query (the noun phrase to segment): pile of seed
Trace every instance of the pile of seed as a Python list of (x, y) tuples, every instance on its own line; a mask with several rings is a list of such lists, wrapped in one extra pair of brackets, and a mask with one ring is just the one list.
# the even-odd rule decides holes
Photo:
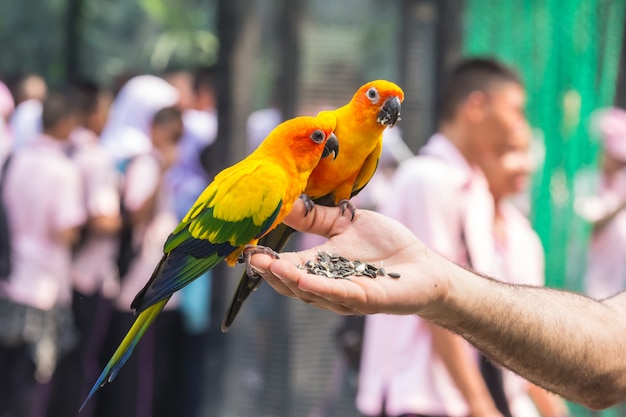
[(373, 279), (377, 276), (382, 276), (386, 275), (392, 278), (399, 278), (401, 274), (395, 273), (387, 273), (383, 267), (378, 268), (371, 264), (357, 260), (352, 261), (346, 258), (336, 254), (331, 254), (325, 251), (318, 251), (315, 261), (311, 260), (307, 261), (304, 265), (298, 267), (305, 270), (310, 274), (318, 275), (336, 279), (349, 279), (348, 276), (366, 276)]

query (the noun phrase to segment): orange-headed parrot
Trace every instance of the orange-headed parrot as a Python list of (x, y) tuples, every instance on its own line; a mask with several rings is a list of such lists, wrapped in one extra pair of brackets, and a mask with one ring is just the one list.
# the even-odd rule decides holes
[(284, 122), (275, 128), (254, 152), (238, 163), (220, 172), (202, 193), (184, 218), (165, 242), (163, 256), (146, 285), (136, 296), (130, 307), (139, 315), (133, 325), (98, 378), (84, 403), (83, 407), (98, 388), (113, 380), (147, 329), (166, 304), (173, 293), (182, 288), (224, 259), (232, 267), (242, 256), (250, 274), (249, 258), (252, 254), (260, 252), (275, 254), (271, 249), (256, 246), (258, 240), (280, 224), (306, 186), (309, 176), (321, 158), (332, 155), (336, 158), (339, 153), (338, 142), (333, 132), (336, 125), (335, 116), (329, 113), (311, 117), (298, 117)]
[[(353, 217), (355, 210), (348, 200), (363, 189), (375, 173), (382, 150), (382, 135), (385, 128), (394, 126), (400, 119), (401, 104), (405, 97), (402, 89), (395, 84), (385, 80), (376, 80), (361, 86), (348, 104), (331, 111), (324, 111), (319, 114), (331, 114), (336, 117), (337, 125), (334, 132), (340, 143), (341, 153), (332, 164), (325, 160), (321, 160), (310, 176), (303, 196), (309, 207), (314, 203), (329, 206), (340, 206), (343, 212), (348, 207)], [(252, 277), (244, 271), (222, 324), (222, 331), (226, 331), (230, 328), (244, 301), (262, 282), (255, 273)], [(282, 224), (262, 239), (260, 243), (277, 251), (283, 249), (294, 230)]]

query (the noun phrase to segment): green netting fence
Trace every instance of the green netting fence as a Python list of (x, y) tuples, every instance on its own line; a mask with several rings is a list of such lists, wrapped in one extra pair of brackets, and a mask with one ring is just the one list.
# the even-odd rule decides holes
[[(531, 195), (533, 225), (541, 237), (546, 253), (546, 283), (550, 286), (581, 292), (585, 267), (585, 255), (590, 232), (589, 225), (575, 214), (574, 205), (578, 181), (585, 172), (593, 169), (597, 166), (598, 143), (588, 129), (590, 116), (596, 109), (612, 105), (615, 95), (626, 12), (626, 0), (518, 0), (510, 1), (488, 0), (466, 0), (464, 54), (469, 56), (482, 55), (493, 55), (512, 65), (521, 73), (528, 91), (527, 114), (530, 122), (543, 139), (545, 157), (534, 178)], [(626, 415), (626, 407), (622, 406), (596, 414), (604, 417)], [(578, 416), (588, 416), (592, 413), (583, 407), (572, 405), (572, 412)]]

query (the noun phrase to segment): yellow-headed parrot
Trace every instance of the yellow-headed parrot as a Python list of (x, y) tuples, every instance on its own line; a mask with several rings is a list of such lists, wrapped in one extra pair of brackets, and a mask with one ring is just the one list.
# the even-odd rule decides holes
[[(314, 203), (329, 206), (339, 206), (343, 210), (349, 208), (353, 217), (355, 210), (348, 200), (363, 189), (375, 173), (382, 150), (382, 135), (385, 128), (394, 126), (400, 119), (401, 103), (404, 99), (404, 94), (401, 88), (392, 82), (384, 80), (378, 80), (367, 83), (359, 88), (349, 103), (335, 110), (320, 112), (336, 116), (337, 124), (334, 132), (340, 143), (341, 153), (332, 164), (325, 160), (321, 160), (310, 176), (303, 196), (309, 207)], [(262, 282), (256, 275), (251, 276), (244, 271), (222, 324), (222, 331), (226, 331), (230, 328), (244, 301)], [(260, 241), (263, 246), (271, 247), (277, 251), (283, 249), (294, 230), (282, 224)]]
[(165, 242), (164, 255), (146, 285), (136, 296), (130, 307), (139, 315), (131, 328), (93, 386), (81, 410), (98, 388), (113, 380), (147, 329), (166, 304), (173, 293), (185, 286), (224, 259), (232, 267), (242, 255), (246, 263), (248, 272), (252, 274), (248, 261), (252, 254), (260, 252), (270, 253), (277, 256), (271, 249), (255, 246), (259, 239), (280, 224), (306, 186), (309, 176), (321, 158), (332, 155), (336, 158), (339, 152), (338, 142), (333, 132), (337, 123), (333, 114), (321, 114), (315, 117), (298, 117), (284, 122), (275, 128), (255, 151), (243, 160), (219, 173), (199, 197), (185, 217)]

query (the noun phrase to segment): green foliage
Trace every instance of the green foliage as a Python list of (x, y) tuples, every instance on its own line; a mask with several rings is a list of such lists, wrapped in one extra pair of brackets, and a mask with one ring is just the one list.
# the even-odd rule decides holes
[(61, 0), (44, 1), (40, 0), (25, 0), (23, 1), (6, 1), (0, 2), (0, 76), (13, 75), (18, 73), (35, 72), (45, 74), (53, 80), (62, 78), (65, 70), (63, 60), (63, 20), (65, 1)]
[[(210, 0), (106, 0), (81, 0), (81, 14), (78, 31), (79, 73), (102, 82), (109, 82), (118, 75), (124, 73), (151, 73), (160, 72), (170, 68), (189, 69), (214, 63), (217, 56), (218, 43), (213, 31), (214, 2)], [(41, 73), (49, 82), (56, 83), (62, 81), (66, 75), (65, 59), (67, 30), (66, 11), (70, 0), (25, 0), (18, 2), (0, 2), (0, 75), (33, 72)]]

